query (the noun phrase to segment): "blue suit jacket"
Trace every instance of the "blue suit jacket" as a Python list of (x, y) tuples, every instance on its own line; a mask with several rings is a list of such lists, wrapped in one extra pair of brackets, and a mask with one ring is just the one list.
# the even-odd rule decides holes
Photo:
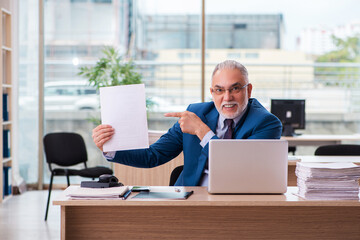
[[(131, 166), (143, 168), (152, 168), (163, 164), (171, 160), (177, 156), (183, 151), (184, 157), (184, 168), (175, 185), (178, 186), (194, 186), (198, 185), (208, 157), (208, 143), (203, 149), (200, 143), (200, 139), (195, 135), (188, 134), (182, 132), (178, 123), (176, 123), (161, 138), (147, 149), (129, 150), (116, 152), (115, 157), (111, 161)], [(247, 110), (234, 129), (234, 138), (239, 139), (278, 139), (281, 137), (282, 125), (278, 118), (270, 113), (255, 99), (249, 99)], [(213, 102), (190, 104), (187, 110), (193, 112), (215, 133), (219, 114)], [(219, 139), (216, 135), (211, 139)]]

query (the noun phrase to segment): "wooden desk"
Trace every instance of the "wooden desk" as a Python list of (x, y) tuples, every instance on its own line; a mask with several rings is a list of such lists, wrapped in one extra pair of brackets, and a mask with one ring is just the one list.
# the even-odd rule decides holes
[(184, 190), (194, 190), (194, 194), (187, 200), (137, 200), (129, 198), (125, 201), (121, 200), (69, 200), (63, 195), (57, 198), (53, 203), (61, 206), (61, 239), (170, 239), (359, 239), (360, 233), (360, 201), (305, 201), (292, 194), (298, 188), (288, 188), (288, 192), (284, 195), (209, 195), (204, 187), (191, 187)]
[(281, 137), (281, 139), (287, 140), (289, 144), (289, 146), (316, 146), (327, 145), (340, 144), (345, 141), (349, 141), (351, 142), (356, 141), (360, 141), (360, 134), (346, 135), (309, 135), (303, 134), (305, 135), (301, 135), (293, 137)]
[[(352, 162), (356, 164), (360, 164), (360, 156), (295, 156), (300, 159), (301, 162), (324, 162), (322, 163), (329, 162)], [(297, 178), (295, 174), (296, 164), (297, 161), (289, 160), (288, 163), (288, 186), (297, 186)]]

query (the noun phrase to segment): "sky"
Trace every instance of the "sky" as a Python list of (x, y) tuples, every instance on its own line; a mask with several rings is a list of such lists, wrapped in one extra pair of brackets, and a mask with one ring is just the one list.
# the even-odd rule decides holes
[[(206, 0), (205, 7), (206, 14), (283, 14), (285, 30), (284, 48), (288, 50), (294, 50), (297, 36), (299, 36), (302, 29), (317, 26), (335, 27), (356, 21), (360, 23), (360, 0), (303, 0), (301, 1), (289, 0)], [(140, 0), (141, 8), (145, 12), (153, 14), (200, 14), (201, 10), (201, 0), (182, 0), (178, 1), (170, 0)]]

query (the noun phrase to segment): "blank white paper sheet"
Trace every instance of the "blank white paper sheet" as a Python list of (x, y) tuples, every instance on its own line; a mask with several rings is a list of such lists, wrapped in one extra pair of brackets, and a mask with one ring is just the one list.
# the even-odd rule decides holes
[(113, 136), (109, 141), (104, 144), (103, 149), (104, 152), (123, 150), (125, 150), (149, 148), (148, 130), (147, 121), (145, 91), (145, 84), (135, 84), (131, 85), (126, 85), (100, 88), (101, 122), (110, 125), (116, 130)]

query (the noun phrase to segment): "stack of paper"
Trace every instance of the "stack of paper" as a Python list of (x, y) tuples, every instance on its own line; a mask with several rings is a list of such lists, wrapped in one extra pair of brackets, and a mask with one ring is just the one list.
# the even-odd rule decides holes
[(360, 166), (350, 163), (319, 163), (301, 162), (297, 162), (296, 169), (297, 183), (299, 191), (298, 190), (298, 195), (304, 199), (317, 200), (359, 200), (359, 186), (358, 182), (360, 177)]
[(79, 186), (74, 187), (66, 188), (65, 195), (71, 199), (118, 199), (123, 197), (129, 190), (128, 186), (115, 187), (105, 188), (83, 188)]

